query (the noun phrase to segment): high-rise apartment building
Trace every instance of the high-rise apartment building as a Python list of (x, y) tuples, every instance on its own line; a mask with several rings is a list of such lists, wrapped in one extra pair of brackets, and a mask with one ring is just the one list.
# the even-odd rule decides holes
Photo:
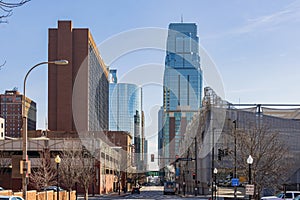
[(68, 66), (60, 66), (49, 64), (48, 79), (48, 126), (51, 131), (103, 131), (108, 130), (108, 92), (109, 88), (108, 83), (108, 70), (101, 57), (91, 34), (88, 28), (73, 28), (71, 21), (58, 21), (58, 28), (49, 28), (48, 61), (54, 60), (65, 59), (69, 61)]
[(185, 131), (187, 125), (191, 120), (194, 114), (201, 107), (202, 89), (202, 71), (200, 67), (199, 44), (199, 39), (197, 35), (197, 25), (194, 23), (170, 23), (167, 40), (167, 49), (166, 53), (163, 89), (164, 94), (163, 99), (163, 107), (164, 111), (163, 118), (164, 124), (162, 125), (163, 129), (163, 156), (166, 158), (172, 158), (168, 161), (170, 162), (174, 161), (176, 155), (178, 155), (179, 143)]
[[(25, 97), (16, 90), (7, 90), (4, 94), (0, 94), (0, 117), (4, 118), (5, 120), (5, 135), (9, 137), (22, 137), (22, 118), (23, 100)], [(26, 97), (25, 110), (25, 115), (27, 118), (27, 124), (28, 130), (36, 130), (36, 114), (37, 110), (36, 107), (36, 103), (32, 100), (30, 98)]]

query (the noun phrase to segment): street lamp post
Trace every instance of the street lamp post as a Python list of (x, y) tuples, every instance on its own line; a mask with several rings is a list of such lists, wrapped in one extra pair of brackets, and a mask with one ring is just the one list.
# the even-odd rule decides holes
[(55, 161), (57, 165), (57, 185), (56, 189), (57, 195), (57, 200), (59, 200), (59, 165), (61, 161), (61, 159), (59, 155), (58, 154), (55, 158)]
[(22, 152), (23, 150), (22, 156), (22, 160), (21, 164), (23, 169), (22, 174), (22, 186), (23, 198), (26, 200), (28, 179), (28, 168), (27, 170), (28, 164), (27, 145), (27, 123), (26, 104), (26, 84), (27, 78), (31, 71), (37, 67), (41, 65), (48, 64), (65, 65), (69, 64), (67, 60), (57, 60), (55, 61), (51, 61), (41, 62), (35, 65), (31, 68), (29, 70), (26, 74), (24, 79), (23, 86), (23, 98), (22, 105), (23, 103), (22, 114), (22, 121), (23, 119), (22, 126), (22, 133), (23, 131), (22, 140)]
[(217, 198), (217, 189), (216, 180), (217, 172), (218, 172), (217, 168), (214, 168), (213, 172), (214, 174), (214, 184), (215, 198), (214, 199), (216, 200)]
[(211, 199), (214, 199), (213, 190), (214, 185), (213, 187), (214, 180), (214, 168), (215, 170), (214, 163), (214, 150), (215, 152), (214, 145), (215, 145), (214, 140), (214, 134), (215, 128), (212, 128), (212, 146), (211, 161), (211, 166), (212, 164), (211, 169), (211, 177), (212, 175), (211, 180)]
[[(249, 175), (248, 173), (249, 180), (249, 184), (251, 184), (251, 166), (253, 162), (253, 159), (251, 155), (250, 154), (247, 160), (247, 163), (249, 167), (249, 171), (248, 169)], [(249, 195), (249, 200), (251, 200), (251, 195)]]

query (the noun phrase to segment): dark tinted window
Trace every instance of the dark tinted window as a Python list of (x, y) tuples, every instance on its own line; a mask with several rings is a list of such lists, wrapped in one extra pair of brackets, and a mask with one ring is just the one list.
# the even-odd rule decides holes
[(285, 196), (285, 198), (293, 198), (292, 193), (286, 193)]

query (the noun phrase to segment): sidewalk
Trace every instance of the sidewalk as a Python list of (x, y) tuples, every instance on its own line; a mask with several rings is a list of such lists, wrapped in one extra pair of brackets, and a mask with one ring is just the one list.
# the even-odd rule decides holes
[[(112, 193), (104, 194), (95, 194), (94, 196), (91, 194), (89, 194), (89, 199), (98, 199), (102, 197), (116, 197), (118, 196), (123, 197), (128, 195), (131, 193), (126, 193), (122, 192), (121, 191), (120, 196), (118, 192), (110, 192)], [(83, 194), (79, 194), (78, 196), (78, 200), (80, 199), (84, 199), (84, 195)]]

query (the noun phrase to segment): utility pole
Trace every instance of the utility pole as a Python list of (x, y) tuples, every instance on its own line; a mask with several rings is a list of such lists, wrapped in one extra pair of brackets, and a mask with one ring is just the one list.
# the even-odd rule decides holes
[(215, 146), (214, 141), (214, 134), (215, 128), (212, 128), (212, 155), (211, 160), (212, 158), (211, 164), (212, 166), (211, 171), (212, 177), (211, 181), (212, 179), (211, 186), (211, 199), (214, 200), (214, 195), (212, 194), (214, 194), (213, 190), (214, 186), (214, 167), (215, 169), (214, 162), (214, 144)]
[[(233, 121), (234, 125), (234, 178), (237, 178), (237, 148), (236, 150), (237, 144), (236, 130), (237, 128), (237, 121), (235, 120)], [(238, 187), (234, 186), (234, 199), (236, 199), (237, 188)]]
[(198, 192), (198, 180), (197, 176), (198, 178), (197, 167), (198, 167), (197, 164), (198, 157), (197, 152), (197, 140), (196, 135), (194, 139), (195, 145), (195, 196), (197, 196)]

